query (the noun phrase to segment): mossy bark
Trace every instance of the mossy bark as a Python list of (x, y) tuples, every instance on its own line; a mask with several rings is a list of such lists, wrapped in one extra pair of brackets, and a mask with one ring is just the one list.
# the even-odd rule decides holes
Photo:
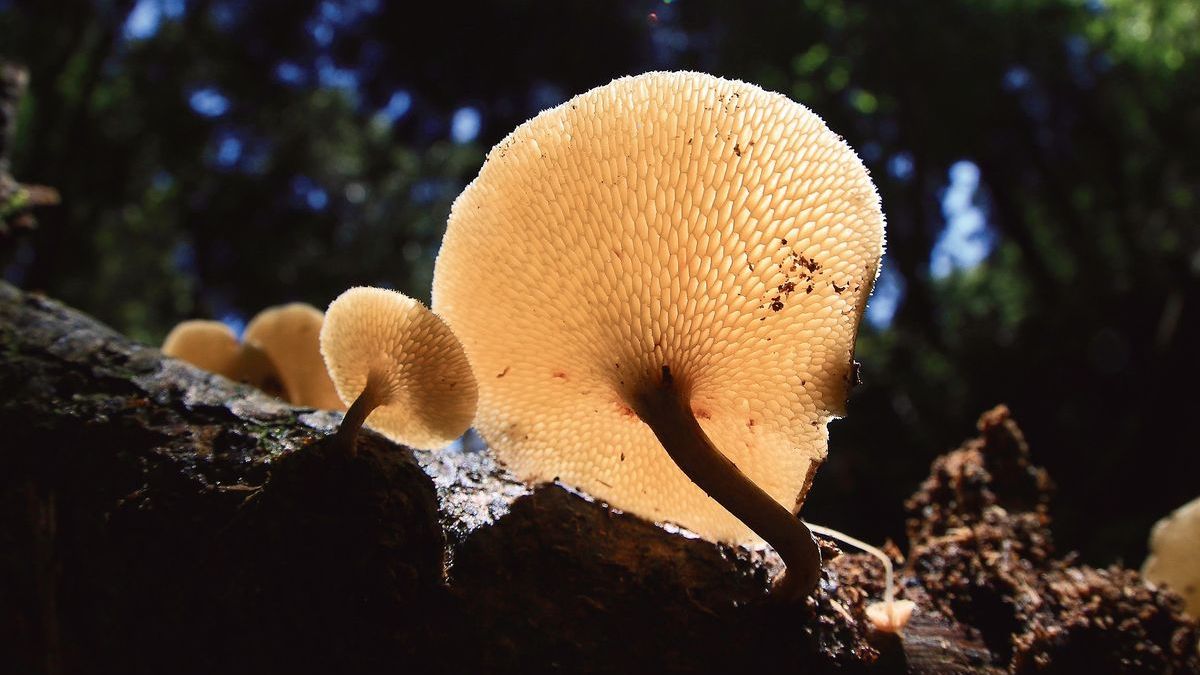
[(714, 545), (617, 512), (553, 484), (530, 489), (508, 477), (480, 448), (419, 454), (364, 433), (354, 459), (324, 451), (338, 414), (294, 408), (166, 358), (59, 304), (0, 284), (0, 657), (11, 672), (714, 672), (766, 668), (776, 672), (998, 672), (1039, 668), (1068, 673), (1080, 663), (1151, 672), (1196, 670), (1196, 626), (1182, 619), (1174, 597), (1147, 589), (1131, 571), (1075, 568), (1051, 557), (1043, 485), (1007, 417), (985, 424), (983, 438), (963, 450), (974, 455), (941, 460), (927, 486), (914, 498), (913, 550), (901, 593), (921, 606), (902, 639), (870, 635), (862, 618), (866, 603), (881, 593), (881, 573), (872, 559), (827, 551), (821, 585), (813, 599), (795, 605), (769, 601), (770, 580), (781, 568), (774, 556)]

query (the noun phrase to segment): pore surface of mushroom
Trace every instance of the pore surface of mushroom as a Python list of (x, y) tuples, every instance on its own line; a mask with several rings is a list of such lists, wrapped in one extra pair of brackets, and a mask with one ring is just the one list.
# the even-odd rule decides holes
[[(848, 391), (856, 330), (883, 253), (883, 219), (875, 188), (854, 152), (814, 114), (795, 102), (748, 84), (695, 73), (654, 73), (616, 80), (530, 119), (492, 149), (477, 179), (456, 199), (435, 270), (433, 306), (461, 338), (480, 385), (477, 427), (506, 465), (527, 480), (561, 479), (629, 512), (683, 526), (711, 539), (752, 544), (770, 535), (755, 532), (684, 473), (737, 474), (761, 489), (786, 517), (798, 511), (826, 449), (828, 420), (842, 412)], [(676, 444), (720, 449), (684, 470), (663, 446)]]
[(1167, 586), (1184, 598), (1186, 611), (1194, 617), (1200, 618), (1200, 497), (1182, 506), (1160, 521), (1153, 528), (1150, 539), (1150, 553), (1142, 568), (1143, 577), (1155, 583)]
[(359, 287), (345, 291), (328, 308), (320, 335), (321, 351), (341, 399), (350, 407), (339, 433), (347, 441), (349, 454), (353, 454), (353, 436), (364, 423), (393, 441), (424, 450), (444, 446), (465, 432), (474, 418), (479, 391), (461, 344), (445, 323), (417, 301), (386, 289)]
[(303, 303), (292, 303), (260, 311), (246, 327), (242, 342), (260, 348), (276, 367), (285, 399), (293, 405), (329, 409), (340, 409), (344, 407), (327, 372), (320, 350), (319, 339), (323, 318), (322, 311)]

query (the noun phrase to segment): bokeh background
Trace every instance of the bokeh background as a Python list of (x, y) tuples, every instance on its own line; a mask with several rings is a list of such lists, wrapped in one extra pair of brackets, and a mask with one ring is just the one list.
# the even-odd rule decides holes
[(1200, 331), (1200, 2), (1157, 0), (708, 0), (420, 2), (365, 0), (0, 0), (0, 54), (29, 66), (33, 81), (21, 111), (12, 172), (22, 181), (56, 186), (65, 205), (42, 213), (36, 233), (0, 244), (3, 278), (75, 304), (136, 338), (156, 344), (179, 319), (210, 316), (237, 325), (262, 307), (296, 299), (322, 306), (351, 284), (384, 285), (428, 300), (432, 265), (451, 201), (477, 171), (490, 145), (532, 114), (618, 76), (656, 69), (698, 69), (779, 90), (811, 107), (859, 151), (878, 183), (889, 225), (889, 253), (859, 342), (866, 383), (852, 397), (848, 419), (833, 423), (830, 460), (818, 476), (805, 516), (870, 540), (903, 536), (902, 501), (925, 475), (931, 459), (971, 434), (978, 412), (1008, 402), (1059, 487), (1054, 509), (1061, 548), (1078, 549), (1087, 563), (1141, 562), (1152, 521), (1200, 493), (1196, 348)]

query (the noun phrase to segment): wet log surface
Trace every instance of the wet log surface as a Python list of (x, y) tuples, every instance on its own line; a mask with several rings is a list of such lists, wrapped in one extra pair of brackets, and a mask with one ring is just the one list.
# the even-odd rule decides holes
[(865, 605), (882, 593), (882, 570), (869, 558), (827, 550), (824, 576), (817, 596), (800, 605), (771, 602), (767, 590), (780, 565), (772, 554), (718, 546), (613, 510), (555, 484), (527, 488), (498, 468), (483, 448), (419, 454), (367, 433), (353, 461), (325, 454), (324, 440), (340, 415), (294, 407), (164, 357), (61, 305), (0, 284), (0, 659), (8, 672), (753, 672), (1199, 672), (1196, 625), (1183, 617), (1177, 597), (1149, 588), (1129, 569), (1089, 569), (1055, 556), (1047, 512), (1050, 480), (1032, 464), (1019, 430), (1002, 407), (984, 414), (980, 437), (938, 460), (923, 488), (910, 501), (910, 548), (901, 593), (920, 607), (902, 637), (871, 634), (863, 618)]

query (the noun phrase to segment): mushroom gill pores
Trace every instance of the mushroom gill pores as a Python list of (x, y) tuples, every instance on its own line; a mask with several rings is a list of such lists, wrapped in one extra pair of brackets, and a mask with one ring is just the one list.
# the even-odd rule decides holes
[[(844, 411), (856, 332), (884, 250), (883, 218), (876, 190), (859, 158), (816, 115), (795, 102), (755, 86), (696, 73), (653, 73), (621, 79), (587, 92), (524, 123), (492, 149), (479, 175), (455, 201), (435, 270), (432, 305), (461, 339), (480, 386), (477, 427), (506, 466), (528, 481), (559, 479), (626, 511), (683, 526), (707, 538), (736, 543), (778, 542), (765, 529), (789, 526), (807, 493), (814, 471), (826, 455), (827, 421)], [(695, 472), (736, 474), (761, 493), (756, 504), (732, 505)], [(745, 508), (776, 510), (766, 527)], [(705, 466), (681, 467), (680, 452)]]
[(467, 430), (475, 414), (478, 395), (476, 382), (459, 341), (444, 322), (417, 301), (399, 293), (381, 288), (357, 287), (343, 292), (329, 307), (320, 334), (320, 350), (340, 398), (349, 407), (337, 435), (337, 443), (347, 455), (356, 455), (356, 437), (364, 423), (393, 441), (420, 449), (433, 449), (445, 446)]

